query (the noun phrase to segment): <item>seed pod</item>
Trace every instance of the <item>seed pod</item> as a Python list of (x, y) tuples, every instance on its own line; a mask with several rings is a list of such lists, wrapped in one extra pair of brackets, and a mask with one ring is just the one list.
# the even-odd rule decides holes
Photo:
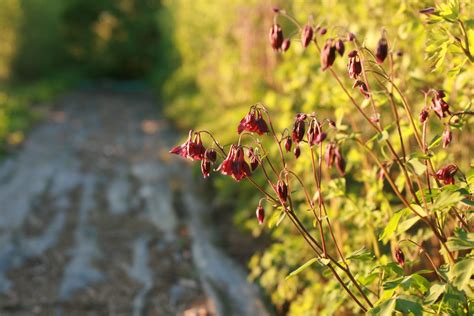
[(285, 141), (284, 146), (286, 151), (289, 152), (291, 151), (292, 143), (291, 137), (287, 137)]
[(289, 49), (291, 42), (289, 38), (286, 39), (285, 38), (281, 46), (281, 50), (282, 52), (286, 52)]
[(332, 39), (328, 39), (330, 40), (327, 40), (323, 49), (321, 52), (321, 57), (320, 55), (321, 62), (321, 66), (323, 71), (332, 66), (335, 60), (336, 56), (336, 50), (333, 44), (333, 43)]
[(336, 50), (339, 54), (340, 56), (344, 56), (343, 55), (345, 51), (345, 47), (343, 42), (340, 38), (338, 41), (337, 39), (335, 46)]
[(303, 29), (301, 35), (301, 41), (304, 48), (307, 48), (313, 38), (313, 29), (311, 25), (307, 24)]
[(382, 64), (386, 58), (388, 54), (388, 44), (386, 39), (383, 35), (382, 37), (378, 42), (376, 50), (376, 60), (378, 64)]
[(270, 30), (269, 34), (269, 38), (271, 45), (274, 50), (277, 50), (281, 48), (283, 41), (283, 32), (281, 27), (277, 24), (273, 24)]
[(395, 259), (399, 265), (403, 266), (405, 262), (405, 257), (403, 251), (399, 248), (397, 247), (394, 252), (394, 255)]
[(423, 108), (420, 113), (419, 115), (419, 119), (420, 123), (422, 123), (423, 124), (427, 119), (429, 115), (429, 113), (427, 109), (425, 108)]
[(449, 125), (446, 125), (446, 127), (442, 135), (442, 140), (443, 148), (445, 148), (451, 143), (452, 139), (452, 133), (450, 129)]
[(300, 148), (298, 144), (297, 143), (294, 149), (294, 154), (296, 159), (298, 159), (301, 153), (301, 152)]
[(288, 189), (287, 185), (283, 180), (279, 180), (277, 183), (277, 193), (281, 201), (285, 202), (287, 199), (288, 193)]
[(256, 210), (256, 216), (259, 223), (261, 225), (263, 224), (265, 216), (265, 211), (263, 207), (259, 204)]

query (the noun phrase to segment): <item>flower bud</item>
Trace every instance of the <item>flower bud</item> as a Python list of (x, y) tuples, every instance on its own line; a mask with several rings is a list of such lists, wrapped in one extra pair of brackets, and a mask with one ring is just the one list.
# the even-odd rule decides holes
[(286, 151), (289, 152), (291, 151), (292, 143), (291, 137), (287, 137), (285, 140), (284, 146)]
[(249, 148), (247, 154), (250, 159), (250, 166), (252, 171), (253, 171), (258, 167), (259, 163), (259, 162), (258, 158), (253, 149), (254, 148)]
[(323, 49), (321, 52), (320, 61), (321, 59), (321, 66), (323, 71), (332, 66), (335, 60), (336, 56), (336, 50), (334, 45), (332, 39), (328, 39), (330, 40), (327, 40)]
[(449, 125), (446, 125), (446, 127), (442, 135), (442, 140), (443, 148), (445, 148), (449, 145), (452, 140), (452, 133), (450, 129)]
[(340, 56), (344, 56), (343, 55), (345, 51), (345, 47), (343, 41), (340, 39), (336, 41), (335, 48), (337, 52), (338, 52)]
[(425, 108), (423, 108), (420, 113), (419, 116), (419, 121), (422, 123), (424, 123), (427, 119), (429, 115), (429, 113), (427, 109)]
[(327, 29), (323, 27), (324, 28), (320, 28), (319, 31), (319, 35), (325, 35), (327, 33)]
[(287, 185), (283, 180), (279, 180), (277, 183), (277, 193), (281, 201), (285, 202), (287, 199), (288, 193), (288, 189)]
[(405, 257), (403, 251), (399, 248), (397, 247), (394, 252), (394, 255), (395, 259), (399, 265), (403, 266), (405, 262)]
[(351, 42), (355, 40), (355, 34), (350, 32), (347, 34), (347, 40)]
[(289, 38), (286, 39), (285, 38), (281, 46), (281, 50), (282, 52), (286, 52), (289, 48), (291, 43)]
[(296, 159), (298, 159), (301, 153), (301, 152), (300, 148), (298, 144), (296, 144), (294, 150), (294, 154)]
[(376, 50), (376, 55), (375, 53), (377, 63), (380, 64), (382, 64), (386, 58), (388, 54), (388, 44), (386, 39), (383, 35), (382, 37), (378, 42)]
[(301, 41), (304, 48), (307, 48), (309, 45), (313, 38), (313, 29), (311, 25), (307, 24), (303, 29), (301, 35)]
[(256, 216), (259, 223), (261, 225), (263, 224), (265, 216), (265, 211), (263, 207), (259, 204), (256, 210)]
[(273, 24), (270, 30), (269, 34), (269, 38), (271, 45), (274, 50), (277, 50), (281, 48), (283, 41), (283, 32), (281, 27), (277, 24)]
[(354, 83), (353, 88), (358, 87), (359, 87), (359, 91), (363, 94), (366, 99), (370, 98), (370, 94), (368, 90), (367, 85), (362, 81), (358, 80)]

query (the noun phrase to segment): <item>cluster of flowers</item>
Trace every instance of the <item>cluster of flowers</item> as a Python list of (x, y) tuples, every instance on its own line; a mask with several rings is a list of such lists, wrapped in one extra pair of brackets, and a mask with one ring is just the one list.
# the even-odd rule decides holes
[[(449, 105), (444, 99), (446, 95), (443, 90), (432, 90), (434, 95), (431, 101), (431, 107), (425, 106), (421, 111), (419, 115), (419, 121), (423, 124), (426, 122), (429, 116), (429, 110), (431, 109), (439, 119), (443, 120), (442, 119), (447, 117), (452, 114), (449, 109)], [(445, 124), (445, 128), (442, 137), (443, 148), (445, 148), (451, 143), (452, 139), (452, 134), (449, 122)]]

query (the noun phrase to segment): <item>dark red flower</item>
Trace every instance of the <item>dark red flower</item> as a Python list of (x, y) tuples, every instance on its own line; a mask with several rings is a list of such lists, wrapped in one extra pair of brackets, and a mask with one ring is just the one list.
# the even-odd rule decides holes
[[(195, 133), (190, 129), (187, 141), (181, 145), (175, 147), (170, 150), (170, 153), (179, 155), (186, 158), (193, 160), (202, 160), (204, 157), (205, 149), (202, 143), (201, 138), (199, 133)], [(194, 138), (193, 136), (194, 133)]]
[(361, 73), (362, 71), (362, 67), (360, 59), (356, 50), (352, 50), (348, 55), (349, 59), (348, 68), (349, 73), (349, 77), (353, 79), (357, 79)]
[(449, 105), (446, 103), (444, 99), (445, 95), (444, 91), (440, 90), (438, 90), (432, 100), (431, 108), (433, 109), (436, 115), (440, 118), (448, 117), (446, 116), (451, 113), (449, 109)]
[(212, 163), (216, 163), (215, 162), (217, 158), (217, 154), (215, 150), (211, 148), (206, 150), (204, 155), (205, 159), (206, 159)]
[(375, 53), (377, 63), (380, 64), (382, 64), (386, 58), (388, 54), (388, 44), (386, 39), (383, 35), (382, 37), (378, 42), (376, 50), (376, 55)]
[(301, 41), (304, 48), (307, 48), (313, 38), (313, 29), (311, 25), (307, 24), (303, 29), (301, 33)]
[(350, 32), (347, 34), (347, 40), (351, 42), (355, 40), (355, 34)]
[(292, 138), (295, 143), (299, 143), (303, 138), (305, 133), (305, 123), (303, 120), (299, 120), (297, 119), (294, 124), (292, 132)]
[(243, 148), (240, 146), (232, 145), (227, 156), (221, 164), (216, 170), (219, 171), (223, 174), (232, 176), (237, 182), (244, 178), (251, 175), (250, 167), (245, 160), (244, 155)]
[(294, 150), (294, 154), (296, 159), (298, 159), (301, 153), (301, 152), (300, 148), (298, 144), (296, 144)]
[(283, 180), (279, 180), (277, 183), (277, 193), (281, 201), (285, 202), (287, 199), (288, 193), (288, 189), (287, 185)]
[(345, 51), (345, 47), (343, 41), (340, 39), (336, 41), (335, 48), (337, 52), (338, 52), (340, 56), (343, 56)]
[(427, 109), (425, 108), (423, 108), (420, 113), (419, 116), (419, 121), (422, 123), (424, 123), (427, 119), (429, 115), (429, 113)]
[(286, 151), (289, 152), (291, 151), (292, 144), (292, 140), (291, 137), (286, 137), (284, 145)]
[(452, 133), (450, 129), (449, 125), (447, 125), (442, 135), (442, 140), (443, 148), (445, 148), (451, 143), (452, 139)]
[(249, 112), (240, 122), (238, 128), (238, 132), (239, 134), (243, 132), (244, 131), (254, 132), (260, 135), (264, 135), (263, 134), (268, 132), (269, 130), (267, 124), (263, 118), (261, 114), (260, 110), (252, 108)]
[(454, 164), (450, 164), (446, 166), (437, 171), (435, 175), (437, 179), (442, 181), (446, 185), (450, 184), (454, 184), (455, 181), (454, 176), (458, 169), (458, 167)]
[(399, 248), (397, 247), (394, 252), (394, 255), (395, 259), (399, 265), (403, 266), (405, 262), (405, 257), (403, 251)]
[(332, 66), (335, 60), (336, 56), (336, 49), (334, 45), (333, 46), (333, 41), (332, 39), (328, 39), (325, 44), (323, 49), (321, 52), (320, 60), (322, 69), (323, 71)]
[(263, 207), (259, 204), (256, 210), (256, 216), (259, 223), (261, 225), (263, 224), (265, 216), (265, 211)]
[(370, 98), (370, 93), (369, 93), (367, 85), (362, 81), (358, 80), (354, 83), (353, 88), (358, 87), (359, 87), (359, 91), (363, 94), (366, 99)]
[(250, 160), (250, 166), (252, 171), (253, 171), (258, 167), (259, 163), (259, 162), (258, 158), (253, 149), (254, 148), (249, 148), (247, 154)]
[(313, 145), (317, 145), (321, 143), (326, 137), (326, 133), (322, 132), (320, 126), (318, 126), (319, 123), (315, 120), (314, 120), (310, 123), (307, 134), (308, 142), (308, 144), (311, 148)]
[(325, 156), (327, 167), (332, 167), (333, 163), (334, 165), (335, 155), (335, 151), (336, 147), (334, 143), (333, 142), (329, 142), (326, 147)]
[(345, 169), (346, 163), (339, 150), (340, 149), (336, 147), (334, 153), (334, 160), (336, 168), (341, 176), (344, 176), (345, 174)]
[(211, 168), (211, 162), (205, 159), (204, 158), (201, 162), (201, 171), (203, 175), (204, 178), (210, 177), (209, 176)]
[(277, 24), (273, 24), (270, 30), (269, 34), (269, 38), (271, 45), (274, 50), (277, 50), (281, 48), (283, 41), (283, 32), (281, 27)]
[(286, 39), (285, 38), (281, 46), (281, 50), (282, 52), (286, 52), (289, 48), (291, 44), (291, 42), (289, 38)]

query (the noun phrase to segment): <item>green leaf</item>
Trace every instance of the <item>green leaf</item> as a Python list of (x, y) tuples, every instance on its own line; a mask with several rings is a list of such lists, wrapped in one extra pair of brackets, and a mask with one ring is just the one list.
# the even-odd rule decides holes
[(455, 236), (450, 237), (447, 242), (447, 246), (451, 251), (466, 250), (474, 249), (474, 233), (467, 233), (467, 232), (459, 228), (455, 230)]
[(472, 276), (474, 272), (474, 257), (467, 257), (462, 259), (455, 264), (453, 268), (450, 272), (450, 279), (455, 287), (461, 290), (463, 290), (467, 287)]
[(360, 248), (362, 249), (357, 250), (349, 255), (348, 255), (346, 259), (351, 260), (361, 260), (363, 261), (372, 260), (374, 259), (374, 255), (368, 250), (364, 248)]
[(379, 238), (379, 240), (383, 241), (384, 245), (388, 242), (395, 232), (402, 216), (409, 214), (409, 210), (405, 208), (395, 213), (390, 219), (382, 234)]
[(408, 230), (420, 220), (420, 217), (415, 215), (414, 216), (406, 220), (399, 224), (397, 231), (398, 233), (402, 233)]
[(396, 303), (396, 310), (403, 313), (404, 315), (408, 315), (408, 314), (416, 316), (421, 316), (423, 313), (423, 308), (421, 304), (417, 302), (410, 300), (401, 298), (397, 298)]
[(395, 310), (396, 302), (397, 301), (393, 298), (389, 299), (381, 302), (367, 312), (367, 315), (380, 316), (392, 316)]
[(440, 143), (442, 139), (441, 135), (436, 135), (432, 140), (429, 146), (428, 147), (429, 151), (430, 150), (438, 146)]
[(312, 258), (295, 270), (290, 273), (285, 279), (286, 280), (296, 275), (297, 275), (303, 271), (314, 263), (318, 261), (318, 258)]
[(464, 198), (459, 192), (452, 192), (445, 190), (438, 195), (433, 204), (433, 208), (434, 210), (447, 211), (453, 206), (454, 206)]
[(413, 158), (408, 161), (408, 165), (412, 168), (408, 168), (412, 170), (409, 171), (411, 171), (418, 175), (420, 175), (424, 174), (427, 169), (426, 165), (416, 158)]
[(430, 288), (428, 294), (425, 299), (425, 304), (430, 305), (436, 302), (441, 295), (445, 292), (446, 288), (446, 284), (433, 284)]

